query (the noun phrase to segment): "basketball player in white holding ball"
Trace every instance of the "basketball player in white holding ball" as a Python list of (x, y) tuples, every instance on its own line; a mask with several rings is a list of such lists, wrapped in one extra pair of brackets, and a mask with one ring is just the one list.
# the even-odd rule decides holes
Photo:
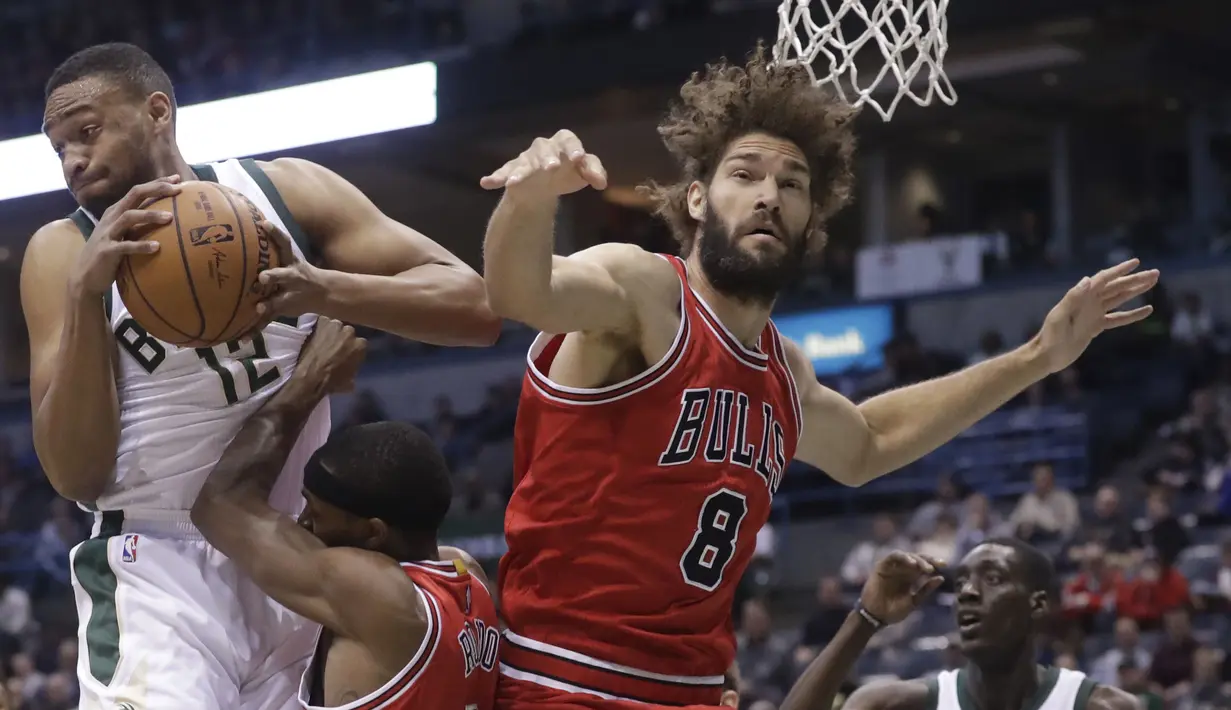
[[(78, 669), (83, 709), (131, 707), (171, 710), (295, 707), (298, 680), (313, 646), (316, 629), (269, 599), (195, 531), (188, 516), (201, 484), (247, 417), (288, 380), (318, 314), (441, 345), (488, 345), (497, 337), (499, 323), (487, 307), (483, 283), (477, 274), (435, 242), (385, 216), (351, 184), (323, 167), (300, 160), (234, 161), (190, 167), (175, 144), (175, 98), (170, 80), (156, 62), (136, 46), (115, 44), (84, 49), (61, 65), (48, 82), (44, 130), (61, 161), (67, 185), (82, 209), (37, 231), (25, 252), (20, 291), (31, 343), (31, 394), (35, 447), (55, 490), (96, 512), (92, 537), (71, 552), (81, 645)], [(125, 240), (135, 227), (170, 222), (171, 215), (141, 209), (150, 199), (176, 194), (181, 180), (217, 181), (246, 195), (276, 228), (285, 265), (263, 275), (281, 290), (263, 309), (272, 322), (240, 341), (200, 350), (179, 348), (153, 339), (130, 317), (113, 284), (120, 258), (151, 253), (152, 245)], [(301, 508), (302, 467), (330, 430), (328, 405), (324, 402), (309, 420), (270, 499), (275, 508), (294, 515)]]

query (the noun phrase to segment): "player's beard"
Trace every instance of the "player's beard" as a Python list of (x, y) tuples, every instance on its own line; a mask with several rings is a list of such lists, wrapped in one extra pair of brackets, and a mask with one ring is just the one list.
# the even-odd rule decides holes
[(788, 234), (778, 225), (786, 240), (786, 249), (780, 254), (752, 253), (740, 248), (735, 231), (718, 217), (713, 210), (707, 210), (699, 237), (700, 263), (707, 279), (714, 289), (727, 296), (743, 302), (759, 305), (771, 305), (783, 289), (801, 276), (805, 268), (806, 240), (802, 234)]

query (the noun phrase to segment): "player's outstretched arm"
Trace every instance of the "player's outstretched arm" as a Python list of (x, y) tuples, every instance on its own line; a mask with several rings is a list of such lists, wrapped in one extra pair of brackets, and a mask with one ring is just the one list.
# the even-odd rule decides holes
[(844, 484), (858, 486), (922, 458), (1012, 399), (1032, 384), (1071, 365), (1100, 332), (1140, 321), (1152, 312), (1149, 306), (1121, 312), (1116, 309), (1154, 287), (1159, 277), (1156, 270), (1133, 273), (1139, 262), (1133, 259), (1082, 280), (1050, 311), (1038, 335), (1017, 349), (946, 376), (893, 390), (856, 405), (816, 383), (811, 364), (798, 345), (787, 343), (788, 357), (798, 382), (804, 411), (804, 429), (796, 457), (821, 469)]
[(326, 394), (350, 387), (364, 351), (363, 341), (354, 335), (353, 329), (330, 319), (321, 319), (304, 349), (294, 375), (282, 389), (243, 426), (209, 476), (192, 509), (192, 519), (205, 538), (244, 571), (271, 599), (341, 635), (371, 645), (374, 651), (395, 653), (416, 646), (424, 628), (424, 611), (407, 588), (405, 575), (394, 561), (382, 555), (353, 548), (328, 548), (313, 534), (268, 504), (268, 497), (307, 418)]
[(607, 177), (599, 158), (586, 152), (580, 140), (570, 131), (559, 131), (553, 138), (537, 138), (529, 149), (480, 182), (487, 190), (504, 189), (504, 194), (489, 223), (484, 244), (484, 275), (489, 301), (497, 314), (547, 333), (592, 332), (631, 335), (638, 329), (635, 299), (643, 285), (636, 280), (660, 272), (665, 262), (639, 248), (628, 244), (601, 244), (568, 257), (553, 256), (554, 226), (560, 196), (589, 187), (605, 189)]
[(1114, 687), (1099, 685), (1090, 695), (1084, 710), (1144, 710), (1138, 698), (1123, 690)]
[(61, 496), (82, 502), (96, 501), (111, 480), (120, 433), (119, 408), (114, 375), (115, 343), (106, 314), (104, 296), (111, 287), (121, 258), (153, 253), (157, 243), (126, 241), (129, 231), (147, 225), (166, 224), (170, 214), (138, 209), (147, 200), (177, 193), (178, 177), (138, 185), (104, 214), (87, 242), (72, 221), (60, 219), (35, 232), (25, 251), (20, 278), (21, 301), (30, 341), (30, 391), (35, 449), (49, 481)]
[[(268, 317), (312, 312), (396, 334), (416, 341), (447, 346), (489, 346), (497, 340), (500, 328), (499, 319), (489, 309), (481, 276), (453, 254), (428, 237), (386, 216), (356, 187), (337, 174), (317, 164), (298, 159), (285, 158), (261, 164), (295, 218), (324, 257), (324, 270), (297, 259), (291, 265), (265, 272), (262, 281), (279, 287), (282, 293), (269, 301)], [(279, 235), (285, 245), (290, 245), (285, 235)], [(281, 249), (285, 261), (289, 248)]]
[[(834, 638), (809, 665), (797, 681), (781, 705), (779, 710), (829, 710), (842, 684), (875, 632), (883, 626), (900, 622), (941, 585), (940, 562), (915, 554), (896, 551), (880, 561), (861, 592), (859, 607), (852, 611)], [(885, 705), (868, 705), (879, 708)]]

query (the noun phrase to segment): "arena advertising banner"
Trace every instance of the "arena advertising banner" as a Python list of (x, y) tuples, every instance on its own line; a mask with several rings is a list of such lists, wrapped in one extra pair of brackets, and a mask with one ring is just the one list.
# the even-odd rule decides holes
[(893, 308), (886, 303), (788, 314), (774, 317), (774, 322), (784, 336), (798, 343), (810, 359), (818, 376), (829, 376), (851, 371), (879, 369), (884, 364), (882, 348), (893, 336)]
[(859, 299), (866, 300), (912, 296), (976, 287), (982, 283), (982, 266), (987, 240), (981, 235), (965, 235), (961, 236), (937, 237), (923, 241), (865, 247), (859, 250), (856, 262), (856, 291)]
[[(182, 107), (178, 113), (177, 137), (184, 156), (190, 162), (205, 162), (267, 154), (307, 146), (432, 124), (437, 116), (437, 69), (434, 63), (426, 62)], [(60, 165), (45, 135), (37, 134), (0, 142), (0, 201), (66, 189)]]

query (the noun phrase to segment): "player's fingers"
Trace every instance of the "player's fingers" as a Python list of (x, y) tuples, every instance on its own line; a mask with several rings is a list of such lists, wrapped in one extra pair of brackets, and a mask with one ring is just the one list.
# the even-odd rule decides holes
[(147, 210), (131, 209), (122, 213), (115, 219), (114, 228), (111, 234), (113, 239), (118, 240), (126, 239), (131, 231), (139, 227), (169, 224), (173, 219), (173, 215), (169, 212), (158, 210)]
[(1105, 289), (1105, 294), (1103, 298), (1104, 307), (1109, 310), (1114, 309), (1150, 290), (1158, 283), (1159, 275), (1159, 270), (1150, 270), (1121, 277), (1110, 283)]
[(1122, 311), (1109, 314), (1104, 317), (1104, 327), (1107, 329), (1117, 328), (1132, 324), (1143, 320), (1153, 313), (1153, 306), (1148, 305), (1127, 311)]
[(268, 220), (263, 220), (257, 225), (259, 229), (270, 238), (278, 252), (281, 264), (286, 265), (293, 263), (297, 260), (297, 256), (294, 250), (290, 237), (282, 230)]
[(515, 166), (517, 160), (507, 162), (499, 169), (487, 176), (481, 178), (480, 185), (486, 189), (498, 189), (504, 187)]
[(116, 205), (116, 209), (123, 210), (130, 210), (146, 204), (151, 201), (179, 194), (182, 190), (180, 175), (172, 175), (134, 186), (125, 195)]
[(933, 576), (926, 581), (913, 596), (918, 601), (925, 599), (932, 594), (943, 584), (944, 580), (943, 576)]
[(595, 189), (604, 190), (608, 184), (608, 176), (606, 170), (601, 161), (598, 157), (591, 154), (586, 154), (581, 162), (580, 173), (589, 185)]
[(512, 170), (505, 185), (514, 185), (520, 183), (531, 175), (540, 170), (541, 166), (535, 154), (528, 154), (518, 161), (518, 163)]
[(559, 154), (570, 160), (582, 160), (586, 155), (585, 149), (579, 138), (570, 130), (564, 129), (557, 132), (552, 140), (556, 147)]
[(278, 267), (262, 271), (258, 277), (258, 281), (264, 286), (273, 287), (286, 286), (297, 280), (298, 271), (292, 267)]
[(919, 554), (917, 555), (931, 565), (933, 569), (938, 570), (943, 568), (946, 566), (946, 562), (939, 558), (924, 554)]
[(127, 256), (132, 255), (147, 255), (157, 253), (160, 248), (159, 242), (152, 240), (144, 241), (130, 241), (118, 242), (110, 245), (110, 249), (113, 253)]
[(1113, 266), (1099, 272), (1093, 278), (1095, 287), (1101, 287), (1120, 277), (1128, 274), (1134, 271), (1140, 264), (1140, 260), (1136, 258), (1132, 258)]

